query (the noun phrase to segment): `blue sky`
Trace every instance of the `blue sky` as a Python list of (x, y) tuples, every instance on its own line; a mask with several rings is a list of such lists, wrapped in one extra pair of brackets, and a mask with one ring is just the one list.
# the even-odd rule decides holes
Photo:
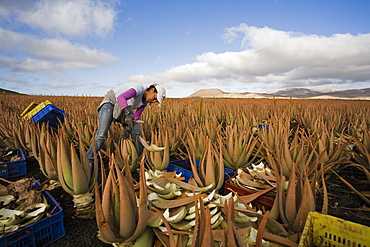
[(340, 90), (366, 88), (370, 87), (370, 18), (368, 13), (370, 1), (366, 0), (212, 0), (147, 0), (143, 1), (95, 0), (0, 0), (0, 88), (37, 95), (81, 95), (102, 96), (111, 88), (123, 83), (161, 84), (167, 89), (167, 97), (185, 97), (200, 89), (217, 88), (227, 92), (272, 93), (283, 89), (300, 87), (315, 90)]

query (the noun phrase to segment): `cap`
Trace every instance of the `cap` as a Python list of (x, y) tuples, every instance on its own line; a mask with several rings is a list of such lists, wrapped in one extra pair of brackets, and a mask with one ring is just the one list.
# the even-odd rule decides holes
[(157, 99), (159, 103), (160, 106), (162, 102), (166, 97), (166, 91), (163, 87), (158, 84), (152, 84), (155, 86), (157, 93)]

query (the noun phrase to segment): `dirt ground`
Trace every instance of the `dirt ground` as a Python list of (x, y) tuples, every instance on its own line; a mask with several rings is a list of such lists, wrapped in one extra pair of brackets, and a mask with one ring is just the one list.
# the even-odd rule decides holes
[[(350, 221), (361, 224), (366, 226), (370, 226), (370, 205), (366, 205), (364, 201), (344, 184), (335, 174), (327, 175), (326, 184), (328, 192), (328, 199), (329, 203), (328, 214)], [(369, 193), (370, 189), (369, 183), (363, 172), (360, 172), (356, 169), (347, 168), (347, 169), (341, 171), (340, 175), (350, 183), (357, 191)], [(317, 201), (316, 210), (320, 213), (322, 203), (320, 193), (317, 197)]]
[[(63, 208), (65, 232), (65, 236), (50, 245), (52, 247), (67, 246), (112, 246), (99, 241), (96, 236), (98, 230), (95, 219), (88, 220), (76, 219), (73, 218), (73, 213), (74, 211), (72, 197), (60, 187), (49, 192)], [(356, 195), (352, 192), (334, 175), (326, 180), (329, 194), (329, 214), (335, 216), (358, 223), (365, 225), (370, 226), (370, 211), (354, 210), (349, 208), (360, 208), (366, 204)], [(45, 177), (40, 170), (37, 161), (33, 158), (27, 158), (27, 173), (26, 177), (33, 177), (41, 182), (45, 181)], [(350, 169), (347, 173), (346, 177), (357, 189), (364, 191), (370, 191), (368, 184), (354, 184), (361, 179), (362, 174)], [(319, 194), (317, 204), (317, 211), (320, 211), (322, 202), (321, 202)]]

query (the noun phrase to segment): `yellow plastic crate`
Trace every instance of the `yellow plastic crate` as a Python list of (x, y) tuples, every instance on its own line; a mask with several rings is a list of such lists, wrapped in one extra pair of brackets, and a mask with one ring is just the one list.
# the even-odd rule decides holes
[(41, 110), (46, 106), (49, 104), (53, 104), (48, 100), (45, 100), (47, 101), (37, 104), (34, 102), (33, 102), (23, 111), (21, 115), (25, 120), (29, 120), (30, 119)]
[(30, 103), (29, 105), (21, 114), (22, 117), (28, 113), (35, 108), (38, 104), (34, 102)]
[(321, 214), (317, 212), (310, 212), (307, 218), (304, 229), (303, 233), (300, 240), (299, 247), (319, 246), (352, 247), (370, 247), (370, 227), (359, 224), (349, 221), (344, 220), (333, 216)]

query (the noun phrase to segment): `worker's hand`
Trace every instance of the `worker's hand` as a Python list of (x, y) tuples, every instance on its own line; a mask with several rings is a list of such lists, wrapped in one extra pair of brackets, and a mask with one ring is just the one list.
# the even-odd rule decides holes
[(125, 139), (129, 139), (130, 137), (131, 131), (126, 128), (124, 131), (124, 132), (121, 136), (121, 138)]
[(130, 133), (131, 132), (133, 128), (134, 115), (132, 110), (132, 106), (128, 106), (122, 110), (121, 117), (121, 122), (124, 126), (126, 131), (127, 129)]

